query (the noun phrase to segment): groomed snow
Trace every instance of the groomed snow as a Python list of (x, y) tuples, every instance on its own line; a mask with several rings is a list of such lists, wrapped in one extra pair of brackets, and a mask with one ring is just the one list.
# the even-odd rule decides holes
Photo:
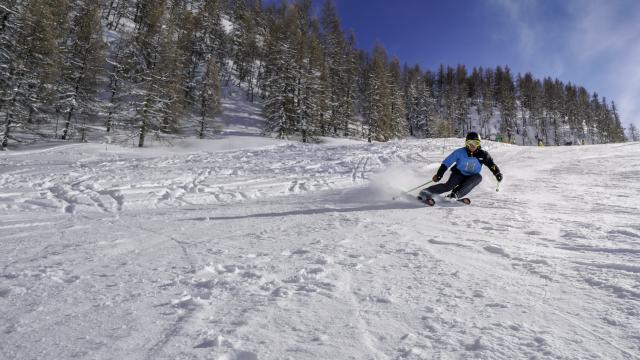
[(178, 141), (172, 147), (126, 148), (113, 145), (79, 144), (15, 150), (0, 155), (0, 359), (10, 359), (486, 359), (640, 359), (640, 143), (610, 145), (536, 148), (484, 143), (506, 176), (497, 193), (494, 177), (485, 169), (483, 183), (472, 192), (470, 207), (441, 201), (433, 208), (425, 208), (410, 195), (397, 197), (399, 192), (429, 180), (445, 154), (462, 144), (460, 139), (416, 140), (374, 144), (352, 141), (329, 141), (321, 145), (226, 134), (222, 139)]

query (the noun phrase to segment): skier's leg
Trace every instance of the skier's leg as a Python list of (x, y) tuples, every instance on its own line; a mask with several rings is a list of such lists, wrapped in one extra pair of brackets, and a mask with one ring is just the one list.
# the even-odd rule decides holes
[(482, 181), (482, 176), (479, 174), (475, 174), (470, 176), (466, 176), (456, 189), (452, 194), (452, 197), (457, 198), (462, 198), (466, 195), (475, 187)]
[(440, 194), (445, 192), (450, 191), (464, 180), (465, 176), (460, 173), (456, 171), (452, 171), (450, 176), (446, 183), (444, 183), (433, 185), (420, 191), (419, 198), (424, 199), (431, 198), (431, 194)]

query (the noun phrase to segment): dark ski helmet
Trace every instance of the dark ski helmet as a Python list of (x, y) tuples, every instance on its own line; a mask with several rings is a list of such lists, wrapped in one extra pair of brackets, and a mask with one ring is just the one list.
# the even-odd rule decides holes
[(481, 139), (478, 133), (472, 131), (467, 133), (465, 141), (466, 140), (476, 140), (480, 141)]

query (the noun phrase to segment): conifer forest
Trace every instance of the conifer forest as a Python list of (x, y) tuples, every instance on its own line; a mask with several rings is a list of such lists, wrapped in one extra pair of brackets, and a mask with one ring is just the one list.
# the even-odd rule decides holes
[(425, 69), (389, 55), (381, 43), (370, 49), (358, 49), (356, 33), (344, 29), (333, 1), (291, 0), (265, 4), (258, 0), (0, 0), (0, 147), (47, 138), (78, 142), (113, 137), (143, 147), (150, 137), (192, 136), (211, 137), (221, 128), (217, 120), (226, 88), (240, 88), (247, 101), (262, 104), (264, 120), (264, 135), (313, 142), (322, 137), (346, 137), (377, 141), (406, 138), (459, 137), (469, 130), (478, 130), (483, 137), (524, 145), (602, 144), (627, 140), (614, 102), (577, 84), (567, 83), (550, 77), (536, 78), (532, 73), (514, 74), (507, 64), (489, 68), (468, 68), (464, 65), (444, 64), (435, 69)]

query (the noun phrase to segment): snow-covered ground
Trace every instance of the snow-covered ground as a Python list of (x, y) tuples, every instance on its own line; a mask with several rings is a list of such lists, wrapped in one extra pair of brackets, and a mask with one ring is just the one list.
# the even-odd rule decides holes
[(126, 148), (110, 145), (75, 144), (0, 153), (0, 359), (478, 359), (640, 359), (640, 143), (610, 145), (536, 148), (484, 143), (506, 176), (499, 189), (488, 170), (482, 184), (472, 192), (470, 207), (441, 201), (435, 208), (425, 208), (409, 196), (395, 197), (398, 192), (428, 181), (447, 152), (461, 145), (462, 140), (414, 140), (376, 144), (342, 141), (316, 145), (280, 141), (233, 133), (216, 140), (184, 140), (172, 147)]

